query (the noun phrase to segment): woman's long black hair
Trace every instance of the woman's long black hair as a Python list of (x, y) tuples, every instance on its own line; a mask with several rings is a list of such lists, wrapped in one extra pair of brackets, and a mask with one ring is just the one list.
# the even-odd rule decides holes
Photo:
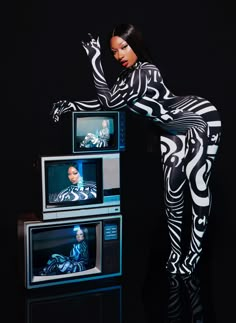
[(114, 36), (116, 36), (120, 37), (126, 41), (133, 50), (137, 56), (139, 61), (153, 63), (153, 61), (149, 51), (146, 46), (144, 41), (143, 36), (139, 29), (135, 25), (131, 24), (117, 24), (113, 29), (109, 36), (108, 42), (109, 41), (110, 43), (110, 39)]

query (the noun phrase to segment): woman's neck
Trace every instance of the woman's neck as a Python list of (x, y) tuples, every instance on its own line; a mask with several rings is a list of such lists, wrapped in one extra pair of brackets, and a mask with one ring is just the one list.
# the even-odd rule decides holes
[(135, 69), (142, 63), (140, 61), (136, 61), (136, 63), (130, 67), (131, 70)]

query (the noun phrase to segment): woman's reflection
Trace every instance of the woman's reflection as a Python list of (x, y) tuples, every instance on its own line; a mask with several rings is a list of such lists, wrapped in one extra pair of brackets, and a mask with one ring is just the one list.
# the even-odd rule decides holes
[(178, 275), (168, 275), (169, 286), (168, 307), (168, 323), (182, 323), (186, 322), (197, 323), (204, 323), (203, 312), (203, 307), (201, 302), (200, 285), (200, 280), (198, 276), (194, 275), (187, 278), (184, 278)]

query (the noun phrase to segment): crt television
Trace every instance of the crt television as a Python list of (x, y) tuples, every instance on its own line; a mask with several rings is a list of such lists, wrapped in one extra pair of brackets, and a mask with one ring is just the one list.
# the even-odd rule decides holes
[(85, 112), (79, 111), (72, 113), (72, 149), (73, 153), (103, 152), (111, 152), (124, 151), (126, 147), (126, 117), (124, 111), (103, 111)]
[[(83, 219), (76, 219), (52, 221), (31, 220), (22, 218), (18, 222), (19, 253), (20, 273), (22, 284), (27, 289), (33, 289), (55, 285), (68, 284), (114, 277), (121, 276), (122, 272), (122, 214), (112, 216), (100, 216)], [(84, 238), (87, 246), (86, 257), (86, 264), (82, 266), (75, 266), (71, 259), (71, 251), (76, 243), (76, 233), (78, 229), (86, 231)], [(84, 260), (84, 254), (81, 246), (80, 251), (80, 258), (76, 259), (77, 263)]]
[[(47, 220), (86, 216), (102, 214), (114, 214), (120, 212), (120, 153), (104, 153), (102, 154), (72, 155), (56, 156), (45, 156), (41, 157), (41, 192), (42, 198), (40, 204), (40, 213), (43, 217), (43, 220)], [(77, 167), (80, 177), (80, 182), (74, 185), (70, 180), (68, 174), (68, 170), (70, 166)], [(86, 191), (90, 192), (87, 195)]]

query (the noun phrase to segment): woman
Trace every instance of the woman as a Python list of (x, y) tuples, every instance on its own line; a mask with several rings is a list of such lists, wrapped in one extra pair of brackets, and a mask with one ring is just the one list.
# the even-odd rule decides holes
[(98, 147), (108, 147), (109, 140), (110, 138), (109, 121), (110, 120), (105, 119), (103, 120), (102, 121), (102, 128), (99, 130), (98, 135)]
[[(164, 195), (166, 211), (171, 247), (171, 251), (166, 266), (168, 271), (174, 274), (191, 275), (199, 261), (202, 250), (202, 242), (207, 226), (211, 204), (211, 195), (208, 184), (212, 166), (219, 146), (221, 130), (221, 121), (216, 108), (207, 100), (201, 97), (192, 95), (184, 96), (176, 96), (165, 85), (159, 70), (154, 64), (144, 44), (141, 33), (131, 24), (120, 24), (114, 28), (110, 36), (110, 47), (112, 55), (124, 68), (111, 89), (108, 87), (101, 63), (101, 55), (99, 37), (96, 41), (90, 34), (91, 40), (82, 44), (92, 64), (94, 81), (97, 93), (97, 99), (89, 101), (69, 102), (64, 100), (54, 104), (52, 112), (54, 122), (58, 121), (61, 114), (75, 110), (93, 110), (128, 109), (151, 120), (163, 130), (160, 140), (164, 179)], [(184, 205), (184, 185), (187, 181), (192, 199), (192, 228), (189, 249), (186, 255), (182, 255), (181, 244), (181, 235)]]
[(85, 236), (88, 230), (86, 229), (78, 228), (76, 232), (76, 242), (73, 246), (68, 257), (61, 254), (52, 254), (46, 265), (40, 273), (40, 275), (66, 274), (71, 273), (83, 271), (87, 269), (89, 259), (88, 248), (87, 242)]
[(110, 135), (109, 124), (109, 120), (103, 118), (101, 128), (96, 134), (92, 133), (87, 133), (87, 134), (84, 139), (80, 144), (80, 147), (91, 148), (97, 147), (95, 148), (108, 147), (109, 145)]
[(63, 202), (67, 201), (71, 202), (79, 200), (83, 200), (95, 198), (97, 197), (97, 193), (96, 184), (91, 182), (84, 182), (79, 172), (76, 164), (72, 165), (69, 165), (67, 173), (68, 178), (71, 183), (71, 185), (64, 189), (55, 197), (54, 202)]

